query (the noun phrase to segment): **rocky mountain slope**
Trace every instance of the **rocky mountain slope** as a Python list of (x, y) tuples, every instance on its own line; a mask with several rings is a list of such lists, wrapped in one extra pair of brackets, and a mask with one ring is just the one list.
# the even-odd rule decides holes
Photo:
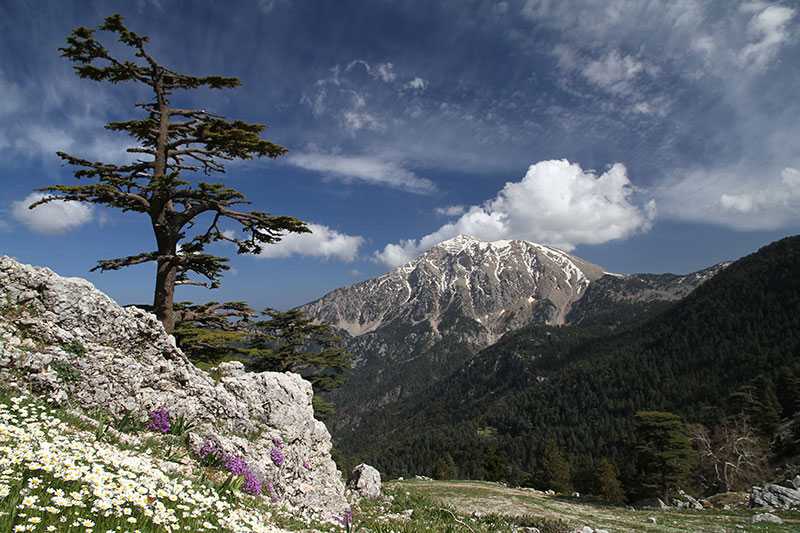
[(310, 316), (341, 329), (346, 335), (348, 349), (355, 355), (355, 365), (347, 384), (332, 396), (340, 408), (339, 424), (356, 422), (362, 413), (413, 394), (437, 378), (445, 376), (477, 351), (495, 342), (504, 334), (531, 322), (562, 324), (573, 302), (580, 298), (590, 283), (603, 275), (602, 268), (556, 249), (524, 241), (484, 242), (472, 237), (462, 235), (437, 245), (413, 261), (377, 278), (331, 292), (320, 299), (302, 307)]
[[(292, 509), (323, 518), (339, 516), (347, 506), (341, 476), (330, 456), (331, 440), (325, 425), (313, 417), (311, 385), (295, 373), (245, 373), (240, 363), (221, 364), (214, 376), (196, 368), (175, 345), (154, 316), (135, 308), (122, 308), (83, 279), (61, 277), (49, 270), (21, 264), (8, 257), (0, 257), (0, 382), (4, 389), (23, 389), (61, 405), (76, 405), (88, 411), (99, 409), (119, 418), (129, 413), (142, 418), (155, 409), (166, 408), (172, 417), (183, 416), (194, 425), (187, 436), (195, 452), (209, 440), (223, 454), (244, 458), (264, 485), (272, 484), (273, 497)], [(275, 446), (280, 446), (280, 462), (274, 458)]]
[(520, 240), (485, 242), (469, 236), (461, 235), (433, 247), (416, 259), (379, 277), (349, 287), (338, 289), (301, 308), (310, 315), (343, 331), (348, 349), (355, 355), (355, 365), (347, 383), (332, 395), (340, 414), (334, 428), (357, 425), (365, 413), (411, 396), (453, 371), (479, 351), (495, 343), (506, 334), (530, 324), (558, 326), (570, 323), (615, 320), (630, 322), (684, 296), (719, 270), (722, 266), (686, 276), (641, 274), (630, 276), (609, 274), (590, 262), (551, 247)]
[[(627, 468), (634, 427), (633, 414), (640, 410), (665, 410), (682, 415), (688, 422), (714, 425), (731, 413), (730, 395), (742, 387), (761, 393), (770, 390), (786, 396), (787, 417), (796, 416), (796, 404), (791, 387), (776, 388), (782, 376), (800, 373), (800, 237), (789, 237), (768, 246), (719, 270), (710, 280), (699, 274), (689, 280), (708, 280), (666, 310), (623, 329), (605, 323), (554, 328), (533, 324), (507, 334), (502, 340), (476, 355), (447, 377), (437, 381), (408, 401), (389, 405), (378, 415), (364, 418), (359, 428), (339, 433), (337, 444), (362, 460), (371, 461), (395, 475), (430, 474), (445, 453), (453, 456), (461, 477), (524, 476), (538, 471), (542, 447), (548, 438), (554, 438), (576, 461), (608, 456)], [(369, 433), (370, 443), (357, 437)]]

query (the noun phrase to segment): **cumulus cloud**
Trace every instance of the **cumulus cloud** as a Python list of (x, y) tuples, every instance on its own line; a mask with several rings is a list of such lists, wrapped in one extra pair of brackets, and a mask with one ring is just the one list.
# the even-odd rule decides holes
[(284, 258), (296, 255), (308, 256), (337, 259), (347, 262), (351, 262), (357, 258), (359, 250), (364, 241), (363, 237), (341, 233), (324, 225), (312, 223), (308, 225), (313, 233), (307, 234), (287, 234), (278, 243), (264, 246), (259, 256), (265, 258)]
[(398, 163), (372, 156), (348, 156), (336, 154), (312, 153), (292, 154), (287, 158), (288, 162), (303, 169), (319, 172), (329, 178), (339, 180), (346, 183), (359, 182), (390, 187), (420, 194), (430, 193), (436, 190), (435, 185), (430, 180), (418, 176)]
[(568, 251), (580, 244), (596, 244), (627, 237), (650, 228), (655, 214), (655, 201), (651, 200), (644, 205), (638, 205), (633, 202), (634, 189), (623, 164), (617, 163), (598, 176), (594, 173), (566, 160), (549, 160), (531, 165), (521, 181), (506, 183), (494, 198), (479, 206), (472, 206), (456, 220), (419, 239), (404, 240), (387, 246), (375, 255), (376, 259), (390, 266), (401, 265), (438, 243), (460, 234), (469, 234), (485, 240), (510, 239), (522, 239), (552, 245)]
[(457, 216), (463, 214), (466, 210), (465, 206), (461, 205), (451, 205), (453, 206), (439, 207), (434, 209), (435, 213), (439, 215), (446, 216)]
[(32, 193), (22, 200), (13, 202), (11, 209), (12, 217), (35, 232), (47, 234), (58, 234), (68, 231), (91, 221), (93, 217), (93, 210), (91, 206), (83, 203), (75, 202), (54, 201), (40, 206), (34, 209), (29, 209), (29, 205), (45, 197), (40, 193)]

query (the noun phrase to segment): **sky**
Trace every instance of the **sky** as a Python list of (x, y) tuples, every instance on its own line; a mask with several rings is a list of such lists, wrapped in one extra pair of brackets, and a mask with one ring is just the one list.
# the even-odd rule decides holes
[[(103, 129), (105, 122), (138, 117), (134, 103), (149, 99), (144, 88), (78, 79), (58, 50), (73, 27), (100, 25), (104, 17), (120, 12), (130, 29), (150, 37), (149, 50), (160, 62), (182, 73), (236, 76), (243, 84), (236, 90), (191, 92), (174, 96), (176, 104), (197, 106), (233, 118), (267, 124), (266, 138), (289, 149), (284, 158), (231, 163), (220, 180), (244, 192), (255, 209), (298, 217), (310, 224), (312, 235), (291, 235), (256, 256), (237, 256), (232, 248), (219, 243), (211, 251), (230, 257), (231, 269), (218, 290), (180, 287), (177, 300), (245, 300), (257, 307), (288, 308), (317, 298), (333, 289), (373, 277), (408, 261), (442, 241), (464, 232), (485, 240), (523, 239), (559, 247), (614, 272), (688, 272), (748, 254), (772, 241), (800, 231), (800, 4), (788, 1), (622, 0), (372, 0), (368, 1), (232, 0), (226, 2), (165, 0), (92, 1), (0, 0), (0, 253), (68, 275), (85, 277), (123, 304), (151, 301), (155, 267), (151, 264), (105, 273), (89, 272), (97, 260), (153, 250), (153, 236), (146, 216), (89, 205), (62, 203), (28, 210), (40, 187), (77, 182), (54, 153), (60, 150), (94, 160), (124, 162), (132, 139)], [(113, 52), (125, 55), (109, 34), (98, 34)]]

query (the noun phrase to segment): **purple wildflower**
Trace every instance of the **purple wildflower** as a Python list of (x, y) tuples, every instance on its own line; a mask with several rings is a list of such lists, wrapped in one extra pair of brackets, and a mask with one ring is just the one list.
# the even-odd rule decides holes
[(218, 456), (220, 452), (219, 448), (216, 443), (210, 439), (206, 439), (200, 449), (198, 453), (201, 459), (204, 459), (210, 456), (214, 457)]
[(306, 460), (303, 462), (303, 466), (305, 469), (310, 471), (312, 468), (308, 460)]
[(247, 493), (251, 495), (256, 496), (260, 495), (262, 490), (262, 483), (256, 476), (252, 471), (248, 470), (244, 474), (244, 482), (242, 490)]
[(284, 463), (285, 457), (283, 453), (280, 449), (276, 447), (277, 448), (273, 448), (270, 455), (273, 462), (276, 466), (280, 466)]
[(227, 455), (224, 461), (225, 468), (232, 474), (237, 475), (244, 475), (250, 471), (248, 465), (241, 456)]
[(167, 433), (170, 431), (170, 418), (169, 409), (162, 407), (150, 412), (149, 416), (150, 420), (148, 424), (147, 429), (154, 432)]
[(273, 437), (272, 439), (273, 445), (279, 449), (282, 449), (284, 445), (281, 438), (279, 437)]

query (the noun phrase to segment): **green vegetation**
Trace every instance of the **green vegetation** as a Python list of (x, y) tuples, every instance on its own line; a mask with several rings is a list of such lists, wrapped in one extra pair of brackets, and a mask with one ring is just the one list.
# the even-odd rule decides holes
[[(713, 509), (698, 511), (672, 509), (667, 511), (653, 509), (635, 510), (626, 506), (614, 506), (584, 499), (550, 496), (531, 489), (510, 488), (496, 483), (473, 481), (435, 481), (407, 480), (387, 482), (387, 494), (406, 495), (401, 506), (415, 509), (412, 517), (417, 514), (416, 505), (434, 509), (445, 507), (476, 531), (486, 531), (484, 524), (491, 523), (497, 532), (512, 532), (518, 526), (538, 527), (542, 532), (561, 533), (571, 532), (584, 526), (621, 533), (691, 533), (720, 531), (784, 532), (797, 531), (800, 526), (800, 512), (779, 512), (785, 524), (752, 524), (752, 516), (757, 512), (742, 509), (730, 510)], [(417, 522), (413, 520), (403, 529), (393, 525), (394, 531), (407, 532), (426, 531), (424, 521)], [(449, 519), (449, 530), (447, 517), (443, 515), (438, 524), (442, 531), (468, 531)], [(388, 533), (392, 528), (372, 529), (372, 522), (367, 522), (371, 530)], [(478, 518), (470, 518), (476, 511), (482, 515)], [(429, 531), (441, 531), (432, 527)]]
[[(67, 45), (60, 49), (62, 56), (74, 63), (74, 70), (78, 77), (100, 82), (137, 84), (151, 95), (151, 102), (134, 104), (145, 115), (128, 120), (111, 122), (106, 125), (107, 130), (125, 133), (134, 139), (136, 145), (126, 150), (140, 157), (136, 161), (117, 164), (89, 160), (62, 152), (57, 155), (68, 164), (80, 168), (75, 173), (76, 178), (94, 182), (80, 185), (54, 185), (40, 190), (47, 195), (33, 204), (31, 208), (57, 200), (78, 201), (146, 215), (154, 233), (155, 250), (118, 258), (100, 260), (94, 270), (108, 271), (148, 262), (157, 263), (153, 310), (171, 334), (175, 321), (173, 305), (175, 285), (188, 284), (216, 288), (228, 267), (226, 258), (206, 253), (207, 245), (220, 241), (233, 243), (239, 254), (258, 254), (263, 246), (279, 241), (285, 232), (310, 232), (306, 224), (295, 218), (258, 211), (240, 211), (237, 207), (248, 203), (242, 192), (219, 183), (188, 179), (192, 175), (224, 174), (226, 161), (261, 157), (276, 158), (286, 153), (286, 148), (261, 138), (265, 125), (227, 119), (201, 108), (191, 109), (176, 107), (171, 102), (176, 92), (201, 89), (218, 90), (236, 88), (241, 83), (236, 78), (217, 76), (195, 76), (176, 72), (158, 62), (148, 49), (149, 39), (126, 28), (121, 15), (112, 15), (96, 30), (83, 27), (76, 28), (67, 39)], [(114, 34), (122, 46), (107, 48), (95, 35), (97, 30)], [(207, 228), (187, 238), (187, 234), (201, 221), (210, 221)], [(240, 227), (243, 235), (224, 230), (221, 226), (225, 221)], [(116, 55), (119, 49), (127, 50), (128, 54)]]
[[(560, 327), (530, 326), (509, 334), (454, 373), (403, 404), (388, 404), (378, 416), (364, 419), (356, 432), (338, 431), (337, 445), (355, 461), (365, 461), (394, 476), (433, 475), (442, 455), (450, 453), (462, 478), (501, 479), (513, 484), (530, 484), (542, 470), (544, 445), (553, 439), (569, 462), (576, 466), (572, 481), (575, 490), (587, 494), (597, 490), (587, 471), (594, 471), (604, 456), (620, 467), (619, 477), (630, 497), (634, 497), (642, 473), (634, 460), (637, 443), (637, 411), (656, 411), (675, 414), (693, 437), (689, 445), (696, 452), (684, 490), (711, 495), (726, 484), (710, 478), (708, 463), (697, 460), (700, 449), (693, 428), (703, 428), (711, 436), (717, 457), (724, 456), (724, 435), (735, 419), (743, 418), (754, 431), (753, 446), (764, 450), (772, 466), (790, 462), (800, 451), (800, 413), (800, 276), (800, 237), (790, 237), (770, 245), (726, 268), (679, 303), (626, 329), (601, 325)], [(730, 478), (733, 488), (745, 488), (750, 481), (771, 479), (769, 468), (758, 472), (757, 464)], [(486, 457), (497, 453), (503, 476), (487, 469)], [(775, 412), (781, 424), (775, 429)]]

